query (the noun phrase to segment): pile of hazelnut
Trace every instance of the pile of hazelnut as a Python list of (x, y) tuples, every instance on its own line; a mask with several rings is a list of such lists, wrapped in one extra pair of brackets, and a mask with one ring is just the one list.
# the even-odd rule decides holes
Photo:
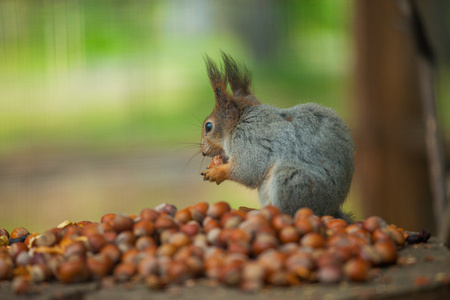
[(145, 282), (149, 288), (158, 289), (171, 284), (180, 284), (203, 277), (230, 286), (236, 286), (246, 291), (257, 291), (266, 286), (293, 286), (311, 282), (336, 283), (343, 281), (363, 282), (370, 279), (373, 268), (397, 263), (397, 248), (404, 246), (407, 233), (377, 216), (370, 217), (363, 221), (350, 224), (343, 220), (327, 216), (318, 217), (308, 208), (299, 209), (294, 217), (283, 214), (273, 205), (257, 210), (232, 209), (226, 201), (212, 204), (201, 202), (180, 210), (169, 204), (162, 204), (154, 209), (144, 208), (139, 215), (105, 214), (99, 222), (84, 221), (76, 223), (66, 221), (42, 234), (30, 233), (25, 228), (17, 228), (9, 235), (6, 230), (0, 228), (0, 280), (12, 280), (12, 287), (16, 293), (29, 293), (36, 290), (36, 283), (58, 280), (66, 284), (94, 280), (118, 282)]

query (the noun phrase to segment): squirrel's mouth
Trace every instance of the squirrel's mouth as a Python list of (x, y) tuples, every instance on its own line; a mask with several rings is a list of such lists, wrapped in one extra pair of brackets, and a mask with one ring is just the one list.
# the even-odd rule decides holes
[(222, 149), (213, 151), (202, 151), (202, 155), (205, 156), (212, 157), (216, 156), (220, 156), (224, 163), (228, 163), (229, 158)]

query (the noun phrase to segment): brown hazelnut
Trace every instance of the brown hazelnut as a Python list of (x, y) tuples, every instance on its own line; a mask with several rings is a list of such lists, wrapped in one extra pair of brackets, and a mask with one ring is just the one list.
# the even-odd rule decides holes
[(136, 263), (138, 257), (139, 251), (135, 248), (131, 248), (122, 254), (121, 261), (123, 263)]
[(19, 255), (21, 251), (22, 253), (23, 251), (27, 252), (28, 250), (27, 246), (22, 242), (18, 242), (11, 244), (11, 245), (9, 249), (9, 255), (15, 260), (18, 255)]
[(59, 265), (58, 271), (58, 276), (60, 280), (64, 283), (72, 283), (83, 282), (89, 279), (90, 275), (89, 270), (85, 261), (80, 259), (75, 259), (64, 262)]
[(169, 243), (175, 246), (177, 249), (187, 245), (190, 243), (190, 238), (185, 234), (181, 232), (176, 232), (171, 235), (169, 239)]
[(7, 256), (0, 256), (0, 280), (6, 280), (12, 278), (13, 274), (14, 264), (13, 266), (13, 261)]
[(113, 244), (106, 244), (100, 251), (101, 254), (108, 257), (112, 262), (114, 264), (118, 263), (120, 259), (122, 254), (117, 245)]
[(15, 239), (19, 238), (24, 237), (30, 234), (28, 230), (22, 227), (17, 227), (19, 228), (15, 228), (11, 233), (10, 237), (11, 239)]
[(278, 232), (282, 230), (284, 227), (293, 225), (293, 219), (291, 216), (284, 214), (276, 214), (278, 215), (274, 215), (272, 219), (272, 225), (274, 229)]
[(117, 215), (113, 213), (110, 213), (103, 215), (101, 218), (100, 222), (103, 223), (108, 223), (112, 224), (113, 221), (116, 216)]
[(335, 283), (340, 282), (343, 278), (343, 276), (342, 271), (340, 267), (336, 265), (331, 264), (320, 268), (317, 272), (317, 275), (319, 282), (326, 283)]
[(310, 208), (304, 207), (297, 210), (294, 216), (294, 218), (296, 221), (300, 219), (306, 219), (310, 216), (315, 214), (314, 213)]
[(266, 220), (272, 221), (273, 217), (277, 215), (281, 214), (281, 210), (277, 207), (273, 205), (268, 205), (264, 207), (260, 210), (260, 211), (262, 215), (263, 215), (268, 219)]
[(302, 236), (306, 234), (314, 231), (314, 229), (312, 225), (307, 218), (300, 218), (295, 220), (295, 227), (300, 235)]
[(152, 274), (156, 275), (158, 270), (157, 260), (155, 256), (151, 256), (150, 255), (146, 256), (138, 262), (137, 267), (137, 271), (139, 275), (144, 276), (148, 276)]
[(167, 273), (168, 278), (171, 283), (176, 283), (178, 284), (183, 282), (193, 277), (193, 273), (185, 261), (171, 261), (169, 264), (168, 268)]
[(155, 229), (159, 232), (163, 231), (164, 230), (173, 228), (177, 230), (178, 226), (177, 224), (171, 216), (167, 215), (161, 215), (156, 219), (155, 224)]
[(186, 234), (187, 236), (192, 237), (193, 237), (200, 232), (200, 226), (197, 221), (192, 220), (185, 224), (181, 224), (180, 227), (180, 231)]
[(43, 263), (39, 264), (37, 264), (31, 265), (29, 272), (32, 280), (33, 282), (38, 283), (49, 280), (52, 276), (52, 272), (51, 271), (47, 265)]
[(96, 253), (100, 251), (104, 246), (106, 243), (105, 237), (101, 234), (97, 233), (95, 233), (87, 236), (87, 241), (88, 249), (93, 252)]
[(106, 276), (111, 272), (114, 265), (110, 258), (107, 256), (100, 253), (101, 254), (92, 255), (87, 257), (87, 259), (86, 263), (89, 270), (92, 276), (92, 278), (97, 279), (102, 278)]
[(358, 258), (353, 258), (346, 262), (343, 269), (344, 273), (344, 274), (349, 280), (354, 281), (360, 282), (361, 281), (366, 281), (368, 278), (368, 274), (370, 267), (369, 263), (366, 261), (362, 259)]
[(147, 236), (151, 236), (154, 232), (154, 225), (152, 222), (146, 221), (139, 221), (133, 225), (133, 233), (136, 237)]
[(133, 219), (128, 216), (120, 215), (116, 215), (112, 222), (113, 229), (118, 233), (120, 233), (124, 231), (127, 231), (132, 230), (133, 224), (134, 224)]
[(13, 290), (15, 294), (20, 295), (30, 294), (32, 289), (30, 280), (27, 277), (23, 276), (18, 276), (14, 278), (11, 285)]
[(278, 237), (282, 244), (291, 243), (298, 243), (300, 236), (294, 226), (286, 226), (279, 231)]
[(135, 237), (133, 233), (130, 231), (122, 231), (122, 232), (118, 234), (115, 240), (115, 242), (117, 245), (124, 244), (128, 244), (133, 245), (135, 241)]
[(152, 237), (146, 236), (140, 236), (136, 241), (135, 245), (137, 250), (142, 251), (150, 247), (157, 247), (157, 245), (155, 241)]
[(321, 248), (325, 246), (325, 241), (324, 237), (321, 234), (314, 232), (310, 233), (309, 233), (303, 236), (300, 241), (301, 245), (304, 246), (315, 248)]
[(384, 264), (392, 264), (396, 262), (398, 256), (395, 244), (392, 241), (388, 240), (385, 240), (377, 242), (374, 245), (375, 249), (380, 253), (381, 257), (381, 263)]
[(174, 216), (174, 219), (180, 224), (185, 224), (192, 220), (191, 215), (191, 213), (189, 209), (185, 208), (177, 211)]
[(136, 274), (136, 265), (133, 263), (124, 263), (122, 262), (117, 265), (114, 269), (113, 273), (115, 278), (120, 282), (124, 282), (129, 280), (132, 276)]
[(228, 264), (223, 266), (220, 271), (219, 276), (219, 280), (223, 283), (230, 286), (235, 286), (240, 284), (242, 276), (241, 268), (240, 264), (233, 263), (235, 264)]
[(160, 214), (156, 211), (152, 209), (148, 208), (144, 208), (146, 209), (141, 210), (140, 215), (139, 214), (141, 222), (142, 221), (155, 222), (157, 218), (158, 218)]
[(220, 220), (223, 215), (231, 210), (231, 209), (230, 205), (226, 202), (222, 201), (218, 202), (217, 202), (210, 205), (207, 211), (206, 215), (217, 220)]
[(261, 233), (256, 235), (255, 239), (252, 244), (252, 253), (256, 256), (260, 255), (260, 254), (269, 249), (272, 249), (277, 247), (279, 243), (278, 244), (278, 240), (274, 235), (265, 233)]
[(222, 228), (228, 228), (233, 229), (238, 227), (239, 225), (243, 220), (243, 218), (238, 214), (234, 212), (226, 212), (222, 217), (220, 221), (220, 224)]
[(386, 227), (387, 224), (386, 223), (383, 219), (377, 216), (372, 216), (363, 221), (363, 225), (362, 225), (364, 229), (370, 232), (374, 232), (377, 229), (381, 228)]
[(177, 247), (172, 244), (168, 243), (164, 244), (162, 244), (157, 250), (156, 255), (159, 256), (163, 256), (172, 257), (175, 253), (177, 251)]
[(9, 233), (6, 229), (2, 228), (0, 228), (0, 236), (5, 236), (9, 239), (10, 238), (10, 234)]
[(64, 248), (64, 252), (63, 254), (66, 259), (67, 259), (73, 256), (83, 257), (85, 256), (87, 251), (86, 244), (80, 241), (74, 241), (70, 243)]
[(177, 210), (177, 209), (174, 205), (166, 203), (163, 203), (155, 207), (155, 211), (160, 212), (158, 213), (166, 214), (172, 217), (176, 214)]

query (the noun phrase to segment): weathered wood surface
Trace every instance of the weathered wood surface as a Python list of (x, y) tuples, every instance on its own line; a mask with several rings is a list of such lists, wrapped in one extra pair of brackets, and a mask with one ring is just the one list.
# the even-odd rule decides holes
[[(268, 287), (256, 293), (249, 293), (243, 292), (236, 288), (222, 286), (206, 280), (192, 281), (183, 286), (170, 286), (164, 290), (158, 291), (151, 290), (141, 283), (134, 283), (118, 284), (111, 287), (102, 287), (99, 282), (67, 285), (57, 282), (40, 284), (37, 288), (38, 293), (32, 296), (33, 299), (84, 299), (88, 300), (109, 299), (125, 299), (129, 300), (138, 299), (210, 299), (218, 300), (233, 299), (325, 299), (427, 299), (450, 299), (450, 251), (440, 242), (435, 238), (431, 238), (427, 244), (408, 246), (399, 251), (399, 263), (394, 266), (380, 269), (378, 274), (371, 281), (364, 283), (355, 283), (343, 282), (339, 284), (306, 284), (298, 287), (282, 288), (276, 288)], [(0, 282), (0, 299), (29, 299), (30, 295), (16, 296), (12, 290), (10, 282)]]

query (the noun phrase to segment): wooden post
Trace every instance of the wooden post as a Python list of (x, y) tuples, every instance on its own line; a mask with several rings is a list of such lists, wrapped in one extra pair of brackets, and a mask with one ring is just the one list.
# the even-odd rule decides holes
[(426, 229), (436, 233), (427, 157), (421, 86), (419, 64), (419, 53), (414, 34), (414, 29), (404, 9), (410, 4), (405, 1), (380, 0), (376, 1), (364, 0), (357, 0), (355, 10), (356, 66), (356, 112), (355, 137), (357, 146), (356, 159), (355, 185), (361, 198), (364, 217), (371, 215), (379, 215), (389, 222), (410, 230)]

